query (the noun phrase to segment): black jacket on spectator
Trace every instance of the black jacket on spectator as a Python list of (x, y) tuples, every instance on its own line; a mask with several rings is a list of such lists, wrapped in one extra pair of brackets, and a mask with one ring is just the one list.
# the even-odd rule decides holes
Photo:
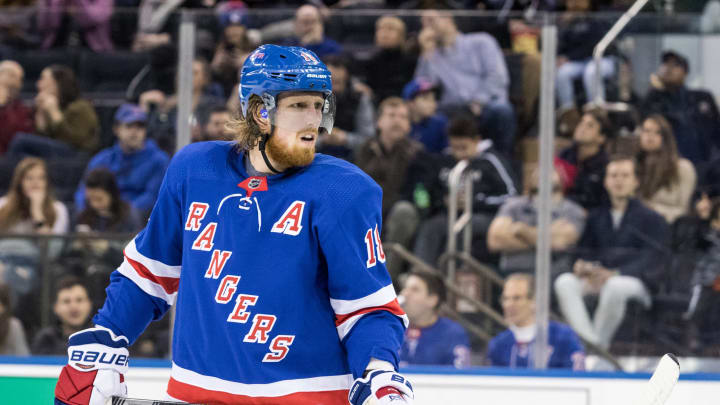
[(364, 81), (369, 87), (373, 89), (375, 103), (378, 104), (384, 99), (391, 96), (401, 96), (403, 87), (412, 80), (418, 57), (405, 52), (399, 49), (381, 49), (370, 58), (363, 66), (364, 70), (360, 75), (364, 77)]
[(711, 93), (701, 90), (689, 90), (685, 86), (674, 91), (653, 89), (649, 91), (642, 106), (642, 112), (646, 115), (658, 113), (666, 117), (672, 126), (680, 154), (690, 160), (696, 167), (703, 168), (705, 163), (710, 159), (713, 148), (720, 146), (720, 113)]
[(578, 245), (579, 257), (589, 261), (598, 261), (606, 268), (619, 270), (621, 274), (640, 278), (648, 289), (655, 292), (662, 281), (666, 262), (670, 259), (669, 244), (670, 240), (670, 229), (663, 217), (645, 206), (639, 200), (631, 199), (628, 204), (618, 229), (614, 229), (610, 206), (595, 209), (589, 213), (584, 232)]
[[(63, 334), (60, 324), (59, 323), (55, 326), (46, 327), (38, 331), (34, 337), (31, 345), (30, 350), (33, 355), (67, 355), (67, 346), (69, 335)], [(89, 320), (83, 329), (92, 327), (92, 324)]]
[(608, 156), (602, 148), (599, 153), (581, 162), (578, 161), (578, 148), (576, 144), (560, 152), (559, 158), (576, 167), (577, 171), (573, 184), (566, 192), (566, 197), (582, 206), (583, 208), (590, 209), (598, 207), (607, 203), (607, 193), (604, 187), (605, 168), (608, 162)]
[[(593, 18), (577, 17), (569, 21), (564, 24), (560, 23), (560, 30), (558, 44), (558, 54), (566, 57), (572, 61), (582, 61), (592, 57), (594, 47), (603, 37), (609, 28), (607, 23)], [(613, 53), (610, 48), (606, 54)]]
[[(470, 168), (478, 173), (473, 182), (473, 213), (484, 213), (494, 215), (508, 198), (519, 194), (518, 181), (510, 162), (493, 147), (485, 147), (484, 151), (470, 161)], [(438, 184), (442, 189), (441, 193), (434, 192), (443, 196), (449, 195), (449, 174), (452, 168), (457, 164), (457, 160), (449, 155), (444, 155), (439, 162)], [(492, 145), (486, 139), (487, 145)]]

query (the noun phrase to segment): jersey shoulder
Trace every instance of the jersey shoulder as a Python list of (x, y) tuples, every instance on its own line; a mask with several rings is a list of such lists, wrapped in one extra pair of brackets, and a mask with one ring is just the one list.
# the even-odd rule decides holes
[(344, 160), (327, 155), (321, 154), (317, 154), (313, 163), (306, 172), (307, 179), (313, 183), (313, 187), (317, 190), (322, 190), (323, 197), (335, 199), (340, 203), (344, 201), (352, 201), (361, 195), (376, 194), (381, 196), (382, 190), (378, 184), (368, 175), (357, 166)]
[(227, 166), (228, 158), (230, 153), (235, 153), (235, 142), (229, 141), (207, 141), (192, 143), (184, 147), (177, 153), (173, 157), (168, 168), (168, 172), (172, 175), (187, 175), (191, 173), (196, 175), (211, 174), (215, 174), (218, 170)]

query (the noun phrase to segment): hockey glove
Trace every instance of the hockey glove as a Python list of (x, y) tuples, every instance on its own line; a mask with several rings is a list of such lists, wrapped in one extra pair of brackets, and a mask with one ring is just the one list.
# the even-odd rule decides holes
[(413, 404), (414, 394), (412, 386), (406, 378), (395, 372), (382, 370), (374, 370), (363, 378), (356, 379), (349, 393), (349, 402), (353, 405), (390, 405)]
[(123, 336), (117, 336), (107, 328), (97, 326), (93, 328), (83, 330), (70, 336), (68, 346), (69, 363), (62, 370), (55, 391), (55, 404), (78, 405), (104, 405), (107, 399), (114, 395), (125, 396), (127, 392), (124, 376), (128, 369), (128, 339)]

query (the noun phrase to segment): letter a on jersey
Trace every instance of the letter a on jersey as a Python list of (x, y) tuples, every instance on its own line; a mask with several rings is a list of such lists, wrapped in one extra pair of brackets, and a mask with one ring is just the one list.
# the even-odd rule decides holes
[(271, 232), (276, 233), (280, 233), (295, 236), (299, 234), (302, 228), (302, 224), (301, 223), (305, 205), (305, 201), (294, 201), (277, 222), (272, 226)]

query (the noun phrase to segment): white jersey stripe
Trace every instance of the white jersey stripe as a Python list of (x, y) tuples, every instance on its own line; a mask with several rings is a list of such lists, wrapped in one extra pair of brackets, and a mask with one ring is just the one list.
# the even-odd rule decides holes
[(382, 306), (396, 299), (396, 294), (392, 284), (390, 284), (373, 293), (364, 297), (352, 300), (343, 300), (330, 298), (331, 305), (336, 315), (340, 315), (352, 313), (365, 308), (377, 307)]
[(131, 280), (142, 290), (149, 295), (162, 299), (172, 306), (175, 302), (177, 293), (168, 294), (162, 286), (147, 279), (140, 276), (134, 268), (125, 259), (117, 270), (118, 272)]
[(125, 255), (131, 259), (140, 263), (148, 269), (152, 273), (157, 276), (164, 277), (172, 277), (176, 278), (180, 277), (181, 266), (171, 266), (145, 256), (138, 251), (135, 244), (135, 240), (134, 239), (129, 242), (124, 251)]
[[(369, 313), (363, 313), (352, 317), (346, 320), (341, 324), (336, 327), (338, 334), (340, 340), (343, 340), (345, 336), (349, 333), (357, 322), (364, 316)], [(404, 314), (400, 316), (399, 315), (395, 315), (402, 319), (405, 328), (409, 327), (409, 318)]]
[(287, 380), (283, 380), (265, 384), (247, 384), (225, 380), (215, 377), (203, 375), (193, 371), (182, 368), (173, 362), (171, 373), (171, 377), (179, 382), (209, 390), (218, 391), (238, 395), (261, 397), (278, 397), (300, 392), (316, 392), (342, 390), (349, 389), (353, 380), (351, 374)]

